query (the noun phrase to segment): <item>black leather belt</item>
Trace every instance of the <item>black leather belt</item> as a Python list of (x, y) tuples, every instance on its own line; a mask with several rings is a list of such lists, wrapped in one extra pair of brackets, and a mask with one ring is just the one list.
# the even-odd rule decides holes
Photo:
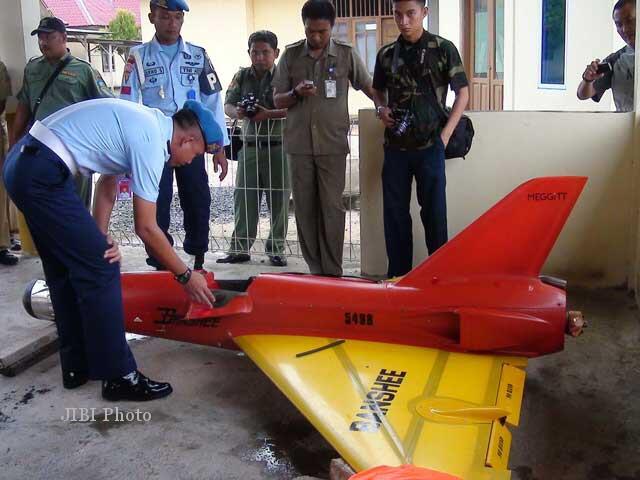
[(268, 148), (269, 146), (273, 147), (274, 146), (278, 146), (282, 144), (282, 140), (259, 140), (257, 141), (247, 141), (245, 142), (247, 146), (255, 146), (261, 148)]

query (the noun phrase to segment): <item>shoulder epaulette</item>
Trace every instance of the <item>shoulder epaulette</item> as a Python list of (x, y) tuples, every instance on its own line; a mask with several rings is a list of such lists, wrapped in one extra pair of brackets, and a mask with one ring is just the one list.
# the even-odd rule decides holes
[(605, 60), (613, 65), (618, 61), (625, 52), (627, 48), (626, 46), (613, 53), (606, 57)]
[(149, 42), (145, 42), (145, 43), (131, 47), (129, 51), (129, 55), (131, 55), (135, 50), (136, 52), (142, 50), (147, 47), (151, 43)]
[(333, 40), (335, 44), (346, 47), (351, 48), (353, 48), (353, 45), (350, 43), (339, 39), (335, 39), (335, 37)]
[(206, 52), (206, 50), (205, 48), (198, 45), (196, 45), (190, 42), (185, 42), (188, 46), (192, 48), (196, 48), (202, 50), (204, 52)]
[(385, 55), (389, 50), (393, 50), (394, 47), (397, 42), (397, 40), (393, 42), (392, 42), (381, 47), (379, 51), (378, 55)]
[(303, 45), (305, 41), (305, 39), (303, 39), (296, 42), (290, 44), (285, 47), (286, 49), (291, 48), (298, 47)]
[(72, 55), (72, 61), (75, 60), (76, 60), (93, 68), (93, 65), (89, 62), (85, 60), (78, 57)]

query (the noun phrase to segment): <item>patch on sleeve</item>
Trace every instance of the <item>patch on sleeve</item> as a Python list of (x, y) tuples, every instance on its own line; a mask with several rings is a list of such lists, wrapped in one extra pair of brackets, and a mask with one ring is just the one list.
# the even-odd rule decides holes
[(123, 83), (128, 83), (131, 73), (132, 72), (135, 65), (135, 61), (134, 57), (130, 55), (124, 68), (123, 81)]
[(199, 80), (200, 88), (201, 92), (207, 95), (211, 95), (220, 92), (222, 89), (219, 79), (215, 70), (207, 54), (205, 52), (204, 67)]
[(217, 143), (207, 144), (207, 153), (214, 154), (214, 155), (222, 151), (222, 147), (218, 144)]

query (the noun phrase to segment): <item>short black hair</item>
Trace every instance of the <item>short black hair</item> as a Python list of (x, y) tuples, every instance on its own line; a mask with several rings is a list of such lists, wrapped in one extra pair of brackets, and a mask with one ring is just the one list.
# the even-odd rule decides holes
[(278, 46), (278, 41), (277, 37), (273, 32), (266, 30), (261, 30), (255, 32), (250, 35), (248, 42), (248, 47), (250, 50), (253, 43), (261, 42), (268, 43), (275, 51)]
[[(426, 0), (413, 0), (420, 4), (424, 7), (426, 7)], [(412, 1), (410, 0), (392, 0), (392, 1), (394, 4), (397, 3), (404, 1)]]
[[(191, 110), (186, 108), (182, 108), (175, 113), (172, 117), (173, 121), (183, 130), (188, 130), (192, 128), (196, 127), (201, 130), (200, 124), (197, 115)], [(203, 133), (203, 138), (205, 138), (204, 135)]]
[(303, 5), (301, 13), (303, 22), (307, 20), (328, 20), (332, 26), (334, 26), (336, 17), (336, 11), (334, 5), (328, 0), (307, 0), (305, 4)]
[(636, 4), (636, 0), (618, 0), (614, 6), (613, 11), (614, 13), (618, 10), (622, 9), (625, 6), (629, 4), (634, 6), (635, 8)]

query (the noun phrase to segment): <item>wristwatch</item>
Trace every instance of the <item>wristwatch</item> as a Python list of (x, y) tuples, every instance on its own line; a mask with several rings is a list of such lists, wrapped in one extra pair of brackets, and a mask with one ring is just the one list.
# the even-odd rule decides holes
[(290, 94), (292, 97), (296, 99), (296, 100), (300, 98), (300, 96), (299, 94), (295, 88), (293, 88)]
[(377, 118), (381, 118), (381, 110), (384, 110), (386, 107), (382, 105), (381, 105), (376, 108), (376, 114)]
[(183, 273), (179, 275), (175, 275), (174, 277), (176, 281), (182, 285), (186, 285), (189, 281), (191, 277), (192, 273), (192, 271), (190, 268), (186, 268), (188, 269)]

